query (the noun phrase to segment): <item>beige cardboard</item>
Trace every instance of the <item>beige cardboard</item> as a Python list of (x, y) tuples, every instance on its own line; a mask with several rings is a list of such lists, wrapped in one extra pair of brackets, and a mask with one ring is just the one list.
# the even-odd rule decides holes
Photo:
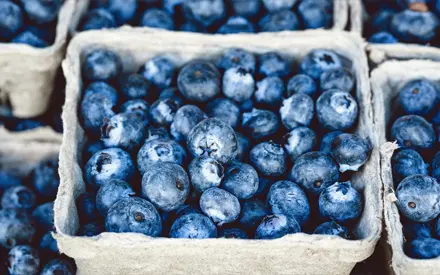
[(80, 225), (74, 199), (84, 191), (85, 185), (81, 169), (82, 146), (85, 141), (84, 132), (79, 123), (77, 113), (83, 87), (80, 62), (86, 52), (98, 46), (107, 48), (118, 53), (122, 58), (125, 72), (135, 72), (140, 65), (156, 55), (166, 53), (178, 65), (195, 58), (214, 58), (228, 48), (237, 47), (256, 53), (276, 51), (291, 59), (298, 61), (311, 50), (317, 48), (329, 48), (348, 58), (356, 77), (356, 95), (359, 105), (359, 121), (355, 132), (364, 137), (369, 136), (375, 145), (377, 140), (372, 122), (373, 115), (367, 63), (363, 41), (358, 37), (339, 31), (313, 31), (297, 32), (291, 35), (264, 34), (256, 35), (231, 35), (227, 36), (180, 33), (164, 31), (151, 32), (147, 30), (126, 28), (121, 30), (93, 31), (82, 33), (76, 36), (69, 45), (66, 58), (62, 63), (67, 82), (66, 101), (63, 114), (64, 136), (60, 154), (60, 172), (61, 183), (55, 205), (55, 223), (58, 234), (56, 236), (60, 250), (75, 259), (80, 274), (266, 274), (349, 274), (354, 265), (370, 256), (380, 236), (382, 212), (382, 186), (379, 175), (379, 151), (374, 149), (368, 163), (352, 179), (355, 188), (361, 191), (365, 198), (365, 207), (355, 233), (359, 240), (347, 240), (334, 236), (295, 234), (275, 240), (241, 240), (219, 239), (195, 240), (155, 238), (133, 233), (104, 233), (94, 237), (74, 237)]
[(387, 235), (387, 240), (391, 247), (392, 251), (392, 259), (390, 259), (395, 274), (439, 274), (440, 270), (440, 259), (421, 260), (409, 258), (404, 254), (403, 247), (405, 240), (402, 231), (402, 226), (398, 209), (395, 203), (397, 199), (394, 193), (391, 160), (394, 151), (398, 148), (397, 144), (391, 142), (387, 142), (386, 132), (389, 127), (393, 109), (393, 100), (398, 94), (400, 90), (408, 81), (420, 78), (425, 78), (436, 81), (440, 81), (440, 63), (436, 62), (419, 60), (414, 60), (410, 61), (389, 61), (384, 63), (374, 70), (371, 75), (371, 82), (374, 106), (374, 124), (376, 125), (380, 144), (382, 144), (381, 151), (381, 175), (384, 186), (384, 212)]
[(40, 127), (28, 131), (24, 131), (16, 132), (10, 131), (3, 126), (0, 126), (0, 142), (10, 141), (19, 142), (28, 142), (32, 141), (49, 142), (61, 144), (62, 140), (62, 134), (57, 132), (49, 126)]
[[(374, 65), (378, 65), (388, 60), (399, 60), (422, 59), (440, 61), (440, 48), (415, 44), (398, 43), (392, 44), (381, 44), (369, 43), (366, 49), (370, 60)], [(350, 10), (351, 31), (362, 35), (363, 29), (363, 24), (368, 18), (367, 14), (361, 0), (349, 0)]]
[(22, 44), (0, 43), (0, 104), (10, 104), (14, 116), (22, 118), (33, 117), (44, 113), (48, 107), (50, 97), (54, 89), (54, 80), (57, 72), (63, 59), (68, 38), (68, 30), (75, 5), (75, 0), (66, 0), (59, 13), (55, 41), (52, 46), (41, 49)]
[[(350, 0), (333, 0), (334, 5), (333, 12), (334, 23), (332, 29), (338, 30), (342, 30), (346, 27), (348, 19), (348, 5), (347, 1), (352, 1)], [(71, 34), (76, 36), (77, 29), (83, 17), (87, 12), (90, 4), (90, 0), (77, 0), (77, 3), (70, 27), (69, 28)], [(284, 33), (288, 33), (288, 31)]]

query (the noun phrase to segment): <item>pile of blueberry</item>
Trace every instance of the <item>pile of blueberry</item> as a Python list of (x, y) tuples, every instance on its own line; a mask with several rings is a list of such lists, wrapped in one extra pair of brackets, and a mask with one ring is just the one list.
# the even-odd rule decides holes
[(333, 22), (333, 0), (146, 0), (142, 1), (136, 0), (91, 0), (90, 9), (83, 18), (79, 26), (80, 31), (95, 29), (113, 28), (127, 24), (139, 26), (192, 32), (230, 34), (237, 33), (276, 32), (287, 30), (330, 28)]
[(351, 94), (355, 85), (355, 78), (340, 56), (333, 51), (324, 49), (312, 50), (301, 60), (299, 74), (294, 75), (291, 62), (277, 52), (268, 52), (257, 56), (242, 49), (234, 48), (226, 50), (214, 60), (199, 59), (191, 61), (178, 68), (167, 55), (156, 56), (142, 65), (138, 73), (124, 74), (120, 57), (114, 52), (98, 47), (86, 53), (82, 71), (85, 88), (79, 110), (79, 118), (88, 138), (83, 154), (84, 166), (83, 172), (87, 190), (77, 200), (77, 208), (82, 226), (78, 235), (92, 236), (104, 231), (113, 232), (137, 232), (152, 236), (179, 238), (241, 238), (272, 239), (296, 232), (335, 235), (349, 239), (351, 234), (350, 230), (363, 212), (363, 195), (353, 187), (349, 179), (368, 159), (372, 149), (369, 140), (355, 134), (343, 133), (355, 127), (358, 115), (358, 104)]
[(25, 44), (39, 48), (43, 48), (50, 45), (54, 42), (56, 33), (56, 24), (59, 11), (65, 0), (0, 0), (0, 42), (7, 42)]
[[(440, 129), (440, 111), (438, 107), (440, 91), (438, 83), (423, 78), (407, 82), (399, 92), (397, 99), (398, 107), (395, 112), (396, 116), (393, 120), (390, 134), (391, 140), (396, 140), (400, 148), (393, 156), (392, 161), (393, 177), (396, 188), (395, 193), (398, 200), (397, 205), (400, 211), (405, 237), (407, 241), (407, 252), (409, 256), (423, 259), (440, 257), (440, 222), (438, 217), (440, 213), (440, 186), (438, 182), (440, 178), (440, 153), (435, 154), (439, 149), (436, 132)], [(431, 169), (426, 162), (432, 163)]]
[(0, 193), (1, 197), (0, 220), (0, 274), (23, 275), (33, 275), (37, 274), (48, 275), (54, 275), (58, 274), (71, 275), (75, 274), (75, 265), (73, 261), (64, 255), (59, 255), (56, 241), (50, 233), (55, 230), (53, 204), (59, 184), (58, 167), (58, 155), (54, 155), (40, 162), (28, 177), (20, 178), (6, 171), (0, 171)]
[(440, 25), (440, 0), (393, 0), (389, 1), (375, 0), (364, 0), (367, 11), (371, 16), (365, 26), (365, 37), (368, 37), (368, 41), (372, 43), (390, 44), (399, 42), (406, 43), (411, 43), (437, 46), (439, 38), (438, 33)]

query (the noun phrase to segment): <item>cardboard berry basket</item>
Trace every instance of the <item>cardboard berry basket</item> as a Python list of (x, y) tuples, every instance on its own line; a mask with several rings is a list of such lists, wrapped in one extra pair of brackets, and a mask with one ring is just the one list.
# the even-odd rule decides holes
[[(368, 43), (366, 50), (369, 58), (373, 65), (378, 65), (388, 60), (399, 60), (422, 59), (440, 61), (440, 48), (436, 47), (414, 44), (403, 43), (387, 44)], [(363, 0), (349, 0), (350, 12), (351, 31), (363, 35), (363, 26), (368, 16), (363, 5)]]
[(357, 240), (346, 240), (338, 237), (321, 235), (295, 234), (274, 240), (186, 239), (152, 238), (138, 233), (103, 233), (95, 237), (75, 237), (80, 225), (74, 199), (85, 191), (82, 169), (82, 148), (86, 137), (76, 114), (82, 97), (81, 62), (87, 52), (96, 47), (102, 47), (112, 50), (122, 57), (125, 72), (135, 72), (140, 65), (156, 55), (166, 53), (179, 66), (191, 59), (197, 58), (212, 59), (232, 47), (239, 47), (257, 54), (276, 51), (290, 59), (299, 60), (311, 50), (320, 47), (332, 49), (352, 62), (348, 64), (354, 71), (356, 78), (356, 95), (359, 107), (359, 119), (355, 132), (362, 136), (369, 136), (374, 143), (377, 139), (372, 124), (373, 115), (366, 57), (363, 50), (364, 45), (361, 39), (347, 33), (335, 31), (312, 31), (298, 32), (293, 36), (264, 34), (260, 35), (249, 35), (211, 36), (171, 32), (150, 32), (146, 30), (126, 28), (122, 30), (92, 31), (77, 35), (70, 44), (63, 65), (67, 82), (66, 91), (66, 100), (63, 114), (64, 136), (60, 154), (60, 176), (61, 182), (55, 205), (55, 223), (59, 248), (62, 252), (75, 259), (80, 274), (123, 274), (323, 274), (349, 274), (356, 263), (365, 259), (372, 254), (381, 232), (382, 202), (382, 186), (379, 175), (379, 151), (374, 149), (369, 160), (360, 172), (354, 174), (352, 180), (354, 187), (364, 194), (365, 202), (362, 216), (353, 230)]
[[(332, 29), (337, 30), (344, 30), (347, 24), (348, 20), (349, 14), (348, 15), (349, 6), (348, 2), (352, 0), (333, 0), (333, 20), (334, 20), (333, 24)], [(86, 13), (88, 12), (90, 4), (92, 0), (77, 0), (75, 11), (72, 19), (72, 23), (70, 26), (70, 33), (76, 36), (78, 27)]]
[(61, 144), (62, 140), (62, 134), (57, 132), (49, 126), (40, 127), (31, 130), (18, 132), (11, 131), (4, 127), (5, 126), (0, 126), (0, 142), (9, 141), (14, 141), (18, 142), (19, 141), (24, 142), (35, 141), (48, 142), (57, 143)]
[(440, 81), (440, 63), (431, 61), (421, 60), (412, 60), (408, 61), (387, 61), (371, 72), (371, 79), (374, 107), (374, 123), (377, 127), (378, 131), (379, 141), (382, 145), (381, 150), (381, 175), (384, 186), (384, 216), (386, 228), (386, 237), (391, 249), (390, 261), (393, 271), (397, 274), (437, 274), (440, 269), (440, 259), (435, 259), (423, 260), (410, 258), (404, 252), (403, 247), (405, 242), (405, 238), (403, 234), (400, 216), (396, 203), (397, 199), (394, 192), (394, 188), (391, 161), (394, 151), (399, 148), (395, 142), (388, 142), (386, 134), (389, 128), (394, 107), (393, 103), (401, 88), (409, 81), (421, 78), (426, 78), (435, 81)]
[(59, 12), (56, 30), (56, 35), (54, 43), (48, 47), (44, 48), (35, 48), (28, 45), (11, 43), (0, 43), (0, 104), (10, 104), (14, 116), (22, 118), (27, 118), (37, 116), (45, 112), (49, 104), (50, 97), (54, 89), (54, 81), (64, 55), (68, 39), (68, 27), (70, 23), (75, 5), (76, 0), (65, 0), (65, 1)]

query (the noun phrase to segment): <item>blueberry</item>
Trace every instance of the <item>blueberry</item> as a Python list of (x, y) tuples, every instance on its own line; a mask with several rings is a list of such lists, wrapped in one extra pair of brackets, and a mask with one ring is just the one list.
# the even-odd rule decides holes
[(176, 209), (185, 202), (189, 192), (190, 184), (186, 171), (180, 166), (178, 164), (166, 162), (159, 162), (148, 167), (143, 175), (142, 182), (142, 196), (146, 198), (154, 204), (159, 209), (165, 211), (171, 211)]
[(324, 135), (321, 140), (320, 149), (321, 152), (330, 154), (331, 152), (332, 145), (335, 139), (341, 134), (343, 134), (342, 132), (338, 131), (332, 131), (334, 132), (330, 132)]
[(95, 30), (104, 29), (114, 28), (117, 26), (115, 17), (106, 9), (98, 8), (100, 9), (94, 9), (87, 12), (81, 22), (79, 29), (81, 31)]
[(224, 169), (221, 163), (210, 157), (199, 156), (193, 159), (189, 166), (190, 181), (195, 188), (199, 191), (202, 192), (206, 190), (211, 187), (218, 187), (220, 184), (224, 176)]
[(238, 160), (242, 161), (247, 160), (251, 147), (251, 143), (249, 139), (244, 135), (238, 132), (236, 132), (237, 139), (238, 143), (238, 152), (236, 158)]
[(418, 238), (414, 240), (409, 244), (409, 255), (414, 258), (421, 259), (429, 259), (436, 258), (440, 256), (440, 241), (436, 239), (432, 238)]
[(381, 9), (371, 16), (371, 19), (369, 23), (368, 22), (368, 27), (371, 32), (375, 32), (384, 31), (389, 32), (390, 30), (390, 26), (391, 20), (396, 12), (396, 10), (395, 10), (388, 7)]
[(20, 121), (12, 128), (12, 131), (16, 131), (18, 132), (23, 131), (27, 131), (32, 130), (37, 128), (46, 126), (47, 125), (43, 122), (36, 120), (29, 119), (25, 119)]
[(215, 225), (209, 218), (202, 214), (198, 213), (191, 213), (181, 216), (180, 218), (176, 219), (171, 228), (170, 233), (170, 238), (184, 238), (193, 239), (216, 238), (217, 236), (217, 229)]
[(305, 225), (308, 221), (310, 217), (310, 206), (307, 198), (305, 193), (298, 185), (293, 182), (284, 180), (274, 183), (271, 187), (267, 195), (267, 203), (271, 210), (275, 214), (281, 214), (295, 219), (299, 224), (301, 226)]
[(48, 202), (43, 204), (39, 205), (33, 210), (32, 215), (36, 223), (37, 227), (43, 231), (52, 231), (54, 228), (54, 203), (52, 202)]
[(268, 110), (261, 110), (255, 108), (250, 112), (243, 113), (242, 120), (242, 131), (249, 136), (256, 140), (265, 138), (274, 134), (278, 131), (279, 127), (279, 122), (278, 118), (276, 114)]
[(46, 232), (43, 236), (40, 241), (40, 250), (46, 254), (52, 254), (59, 253), (58, 244), (57, 246), (57, 241), (53, 238), (52, 233), (53, 232)]
[(263, 3), (268, 12), (274, 12), (278, 11), (291, 9), (295, 4), (298, 1), (296, 0), (262, 0)]
[(122, 105), (120, 109), (122, 113), (127, 112), (127, 113), (131, 113), (135, 112), (140, 113), (141, 116), (143, 116), (145, 121), (148, 121), (147, 116), (149, 112), (149, 105), (146, 100), (138, 99), (132, 99), (134, 100), (129, 100), (127, 101), (123, 104)]
[(159, 162), (170, 162), (175, 163), (179, 165), (184, 165), (186, 161), (186, 153), (184, 147), (175, 141), (170, 139), (158, 138), (160, 139), (154, 139), (147, 142), (142, 146), (137, 155), (137, 163), (139, 171), (143, 174), (148, 170), (150, 166)]
[(250, 160), (251, 164), (255, 166), (259, 173), (265, 176), (280, 176), (284, 174), (287, 168), (286, 165), (287, 154), (281, 145), (271, 142), (263, 142), (253, 147), (250, 153)]
[(217, 61), (217, 67), (223, 70), (226, 70), (232, 68), (243, 68), (251, 73), (254, 73), (256, 68), (256, 60), (255, 56), (251, 53), (245, 50), (237, 48), (230, 48), (225, 51)]
[(307, 126), (311, 123), (314, 116), (315, 110), (314, 102), (312, 98), (306, 94), (301, 93), (297, 93), (284, 100), (279, 110), (282, 123), (289, 131), (299, 126)]
[(155, 127), (150, 126), (147, 130), (147, 137), (145, 141), (146, 142), (156, 139), (170, 139), (170, 136), (166, 129), (162, 127), (155, 128)]
[(219, 226), (221, 226), (226, 223), (230, 223), (236, 220), (240, 213), (241, 209), (240, 204), (238, 200), (235, 196), (228, 192), (222, 189), (216, 187), (212, 187), (203, 192), (200, 198), (200, 207), (203, 213), (204, 213), (209, 217)]
[(164, 56), (156, 56), (148, 61), (141, 67), (140, 72), (143, 76), (155, 86), (160, 89), (164, 89), (170, 87), (172, 83), (175, 74), (176, 68), (172, 60)]
[(160, 98), (151, 105), (150, 110), (150, 117), (154, 124), (161, 126), (170, 126), (173, 121), (176, 113), (180, 107), (182, 103), (182, 98), (175, 96), (167, 98)]
[(355, 82), (354, 77), (351, 71), (345, 68), (335, 68), (337, 69), (326, 70), (320, 77), (320, 85), (321, 91), (325, 91), (333, 89), (338, 89), (342, 91), (345, 91), (349, 93), (353, 90)]
[(119, 84), (121, 92), (126, 99), (138, 99), (145, 98), (152, 99), (151, 83), (141, 74), (133, 73), (134, 74), (123, 75), (119, 80)]
[(239, 68), (231, 68), (226, 70), (223, 77), (223, 94), (227, 97), (233, 100), (238, 102), (242, 102), (251, 98), (253, 94), (255, 84), (254, 79), (250, 72), (246, 71), (246, 69), (238, 67)]
[(425, 163), (422, 157), (418, 152), (411, 149), (406, 149), (399, 152), (393, 155), (392, 160), (393, 177), (396, 182), (400, 182), (403, 179), (407, 177), (412, 175), (419, 174), (428, 175), (428, 169), (429, 165)]
[(416, 43), (425, 44), (430, 42), (435, 36), (437, 32), (439, 26), (439, 22), (435, 14), (429, 11), (423, 12), (414, 11), (409, 9), (407, 9), (395, 14), (394, 14), (391, 20), (390, 25), (390, 29), (392, 33), (396, 37), (401, 41), (409, 43)]
[(206, 111), (209, 117), (217, 118), (225, 122), (231, 126), (231, 127), (236, 128), (239, 122), (240, 118), (240, 110), (236, 103), (230, 99), (222, 98), (218, 98), (208, 103), (206, 107)]
[(412, 149), (416, 150), (429, 149), (433, 147), (436, 141), (436, 137), (435, 132), (432, 125), (428, 122), (422, 117), (415, 115), (408, 115), (398, 118), (393, 124), (391, 130), (391, 136), (392, 140), (396, 140), (399, 146), (404, 149)]
[(315, 80), (309, 76), (304, 74), (298, 74), (289, 79), (287, 86), (287, 96), (289, 97), (296, 93), (306, 94), (313, 98), (315, 98), (318, 92), (317, 89), (317, 85)]
[(229, 228), (227, 229), (221, 229), (219, 233), (219, 238), (232, 239), (249, 239), (249, 237), (242, 229), (238, 228)]
[(238, 145), (237, 138), (233, 129), (223, 121), (215, 118), (209, 118), (204, 120), (195, 126), (188, 135), (187, 146), (189, 153), (194, 157), (206, 155), (211, 157), (222, 163), (226, 163), (235, 158), (238, 152)]
[(362, 195), (355, 189), (352, 186), (351, 181), (345, 182), (337, 182), (329, 186), (322, 191), (319, 197), (319, 210), (320, 214), (323, 218), (343, 224), (349, 223), (357, 219), (361, 215), (363, 207)]
[(398, 39), (391, 34), (391, 33), (385, 31), (381, 31), (371, 35), (368, 39), (368, 42), (372, 43), (383, 44), (391, 44), (398, 43)]
[(341, 237), (345, 239), (349, 239), (348, 230), (346, 227), (342, 226), (337, 223), (333, 221), (329, 222), (325, 222), (321, 224), (314, 230), (313, 234), (329, 235)]
[(254, 103), (252, 99), (248, 99), (250, 100), (247, 100), (243, 102), (239, 105), (239, 108), (241, 112), (248, 112), (252, 111), (252, 110), (254, 107)]
[(91, 51), (85, 56), (85, 60), (82, 68), (85, 78), (90, 81), (106, 81), (111, 80), (117, 77), (121, 73), (123, 68), (122, 61), (119, 56), (115, 53), (111, 51), (102, 48), (98, 48)]
[(178, 15), (180, 16), (181, 9), (183, 8), (183, 4), (185, 0), (163, 0), (163, 8), (170, 14), (174, 16), (174, 15)]
[(273, 107), (278, 107), (282, 99), (285, 89), (283, 80), (278, 77), (267, 77), (256, 83), (257, 88), (254, 94), (254, 98), (256, 103)]
[(152, 8), (154, 9), (150, 9), (146, 10), (141, 19), (140, 24), (141, 27), (159, 28), (161, 29), (174, 30), (175, 26), (174, 27), (174, 22), (171, 15), (166, 12), (165, 10)]
[(261, 8), (261, 1), (259, 0), (229, 0), (230, 4), (234, 14), (245, 17), (252, 17), (256, 16), (259, 12)]
[(292, 234), (297, 233), (301, 231), (300, 225), (298, 223), (294, 218), (290, 218), (284, 215), (280, 214), (267, 215), (269, 216), (264, 217), (262, 221), (257, 228), (255, 234), (255, 239), (275, 239), (280, 238), (288, 234)]
[(40, 275), (74, 275), (75, 273), (75, 269), (73, 265), (69, 262), (66, 260), (62, 258), (56, 258), (51, 260), (44, 266), (42, 271)]
[(300, 65), (301, 73), (305, 74), (311, 77), (316, 80), (319, 80), (321, 74), (328, 70), (342, 67), (342, 61), (340, 57), (332, 50), (320, 49), (315, 49), (308, 53), (302, 60)]
[(412, 175), (401, 181), (396, 189), (397, 205), (403, 215), (411, 220), (418, 222), (427, 222), (436, 218), (440, 213), (440, 186), (434, 178), (424, 175)]
[(19, 34), (11, 40), (12, 43), (25, 44), (38, 48), (44, 48), (48, 46), (49, 46), (49, 44), (41, 38), (37, 36), (37, 35), (30, 31), (25, 31)]
[(339, 170), (335, 161), (327, 154), (320, 152), (310, 152), (304, 154), (296, 159), (291, 171), (290, 174), (292, 181), (300, 185), (306, 191), (317, 195), (323, 190), (334, 183), (339, 180)]
[(22, 182), (19, 178), (12, 174), (8, 172), (3, 170), (4, 171), (0, 171), (0, 195), (8, 188), (17, 185), (21, 185), (22, 183)]
[(218, 29), (217, 33), (222, 34), (227, 34), (248, 33), (254, 33), (255, 29), (252, 23), (247, 20), (246, 18), (238, 16), (232, 16)]
[(106, 118), (110, 118), (115, 115), (113, 108), (116, 106), (118, 99), (117, 91), (111, 86), (104, 82), (92, 82), (86, 89), (84, 93), (84, 97), (81, 103), (80, 110), (80, 117), (82, 125), (86, 131), (96, 135), (100, 132), (100, 128)]
[(206, 61), (193, 61), (186, 64), (179, 72), (177, 81), (179, 90), (187, 99), (200, 102), (204, 102), (208, 101), (220, 93), (221, 75), (217, 68), (211, 63)]
[(339, 165), (339, 169), (341, 173), (348, 171), (358, 171), (359, 168), (366, 163), (371, 153), (372, 149), (372, 145), (370, 141), (359, 136), (355, 134), (344, 133), (337, 136), (332, 144), (331, 149), (331, 153), (333, 157)]
[(6, 189), (2, 196), (1, 205), (3, 209), (8, 209), (8, 208), (28, 210), (34, 207), (36, 203), (36, 198), (34, 192), (28, 188), (19, 184), (18, 186), (13, 186)]
[(26, 13), (27, 17), (32, 21), (38, 24), (42, 24), (49, 23), (55, 20), (58, 16), (59, 11), (64, 2), (63, 0), (52, 0), (48, 1), (46, 0), (20, 0), (21, 4), (23, 5), (23, 9)]
[(97, 192), (96, 199), (96, 207), (99, 212), (102, 216), (106, 215), (110, 207), (120, 199), (129, 197), (135, 195), (135, 193), (129, 183), (121, 180), (111, 180), (101, 186)]
[(317, 138), (315, 132), (311, 129), (307, 127), (300, 126), (295, 128), (291, 131), (284, 137), (286, 141), (285, 142), (284, 147), (287, 153), (291, 158), (294, 161), (300, 156), (308, 152), (312, 151), (316, 144)]
[(87, 163), (85, 167), (85, 175), (86, 181), (91, 187), (96, 189), (100, 186), (107, 181), (111, 179), (116, 179), (123, 180), (129, 182), (133, 179), (135, 172), (135, 167), (133, 162), (129, 154), (121, 149), (117, 148), (109, 148), (100, 151), (94, 154)]
[(426, 238), (433, 237), (433, 229), (431, 224), (427, 223), (420, 223), (409, 221), (405, 221), (403, 224), (403, 231), (406, 239), (408, 240), (418, 238)]
[(201, 26), (197, 23), (190, 20), (189, 20), (180, 25), (179, 30), (182, 31), (189, 32), (200, 33), (204, 33), (205, 31), (202, 26)]
[(358, 113), (358, 106), (356, 100), (349, 94), (341, 90), (337, 89), (332, 89), (323, 93), (318, 99), (316, 103), (316, 112), (318, 120), (323, 127), (333, 131), (341, 130), (346, 130), (352, 127), (355, 123), (357, 119)]
[(120, 113), (114, 116), (108, 120), (105, 118), (104, 123), (101, 128), (101, 139), (106, 147), (119, 147), (130, 152), (134, 151), (135, 149), (139, 148), (140, 144), (144, 141), (146, 134), (145, 130), (148, 122), (146, 118), (144, 113), (134, 112), (130, 112), (126, 113)]
[(272, 185), (276, 181), (275, 178), (269, 177), (261, 177), (260, 175), (259, 180), (259, 187), (256, 193), (256, 196), (264, 197), (269, 190)]
[(84, 146), (82, 156), (83, 160), (87, 160), (91, 158), (94, 154), (101, 150), (105, 149), (104, 144), (99, 140), (89, 140)]
[(110, 208), (105, 219), (105, 227), (108, 232), (130, 232), (141, 233), (149, 236), (156, 237), (160, 235), (162, 230), (162, 223), (161, 218), (157, 210), (151, 203), (144, 199), (136, 197), (129, 197), (118, 201)]
[(136, 11), (138, 7), (138, 0), (100, 0), (93, 3), (100, 8), (104, 8), (111, 12), (114, 16), (118, 25), (122, 25), (130, 21), (134, 18)]
[(437, 238), (440, 237), (440, 219), (437, 219), (436, 223), (435, 224), (435, 235)]
[(184, 9), (184, 14), (187, 19), (193, 20), (205, 27), (208, 27), (213, 25), (220, 21), (225, 17), (226, 13), (226, 8), (223, 0), (186, 0), (183, 5)]
[(440, 152), (437, 152), (432, 161), (432, 176), (438, 180), (440, 179)]
[(303, 25), (305, 29), (331, 28), (333, 19), (333, 1), (329, 0), (322, 1), (310, 0), (302, 0), (298, 6), (298, 14)]
[(171, 134), (175, 140), (182, 141), (186, 141), (189, 133), (196, 125), (208, 116), (198, 107), (194, 105), (185, 105), (178, 109), (175, 115), (172, 123), (170, 129)]
[(105, 227), (104, 224), (99, 223), (95, 222), (91, 222), (91, 223), (86, 224), (81, 227), (79, 232), (78, 233), (79, 236), (85, 236), (89, 237), (96, 236), (105, 231)]
[(5, 41), (10, 39), (15, 36), (22, 27), (24, 23), (23, 20), (23, 13), (19, 6), (11, 1), (6, 0), (0, 2), (0, 40)]
[(243, 203), (241, 214), (240, 212), (239, 222), (242, 228), (246, 230), (254, 230), (258, 226), (265, 216), (269, 215), (271, 213), (267, 207), (261, 200), (257, 199), (251, 199), (247, 200)]
[(239, 199), (249, 199), (255, 194), (258, 189), (259, 180), (257, 171), (250, 165), (245, 163), (235, 162), (226, 169), (225, 177), (222, 182), (222, 187), (229, 192)]
[(282, 10), (276, 12), (265, 15), (258, 23), (259, 31), (262, 32), (274, 32), (289, 31), (300, 30), (300, 23), (298, 18), (295, 13), (289, 10)]
[(429, 80), (425, 79), (417, 79), (419, 80), (414, 80), (407, 83), (405, 85), (399, 92), (399, 101), (400, 105), (407, 114), (417, 115), (424, 116), (432, 112), (436, 106), (440, 97), (440, 91), (437, 87), (435, 83)]
[(289, 75), (291, 70), (290, 66), (289, 61), (275, 52), (269, 52), (259, 56), (258, 61), (260, 65), (258, 72), (261, 76), (266, 77), (271, 77), (273, 76), (281, 78), (287, 77)]
[(76, 200), (76, 208), (77, 208), (80, 221), (84, 224), (95, 220), (98, 219), (99, 215), (96, 204), (96, 197), (94, 193), (86, 192), (78, 196)]
[(0, 212), (0, 246), (9, 249), (16, 245), (23, 244), (29, 244), (32, 240), (36, 231), (32, 217), (24, 210), (16, 209), (2, 209)]
[(37, 250), (28, 245), (19, 245), (12, 248), (9, 252), (8, 259), (9, 259), (8, 264), (8, 269), (10, 274), (19, 275), (35, 275), (39, 273), (40, 267), (40, 258), (39, 254)]

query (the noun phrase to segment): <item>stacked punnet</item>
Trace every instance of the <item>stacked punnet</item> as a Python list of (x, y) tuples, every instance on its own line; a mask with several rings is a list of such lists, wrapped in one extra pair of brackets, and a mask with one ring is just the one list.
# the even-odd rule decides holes
[(153, 0), (149, 1), (127, 0), (99, 0), (90, 2), (89, 10), (83, 17), (78, 28), (80, 32), (94, 29), (113, 28), (127, 24), (138, 26), (183, 31), (206, 33), (217, 33), (221, 34), (267, 32), (291, 31), (305, 29), (330, 28), (333, 24), (333, 0), (234, 0)]
[(76, 267), (74, 261), (64, 255), (60, 255), (56, 241), (52, 236), (52, 232), (55, 231), (53, 203), (60, 182), (58, 174), (58, 155), (53, 155), (41, 161), (35, 168), (29, 176), (19, 177), (8, 171), (0, 170), (0, 193), (1, 197), (0, 220), (0, 257), (2, 261), (0, 268), (0, 274), (27, 274), (31, 275), (40, 274), (46, 275), (57, 274), (74, 275)]
[(25, 44), (38, 48), (42, 48), (50, 46), (54, 41), (55, 39), (58, 14), (65, 0), (53, 0), (49, 1), (31, 0), (22, 0), (18, 1), (2, 0), (0, 3), (0, 41), (5, 42)]
[(154, 57), (140, 67), (138, 73), (124, 74), (121, 57), (107, 49), (96, 47), (86, 52), (82, 65), (84, 92), (77, 112), (88, 139), (83, 151), (83, 174), (87, 190), (76, 201), (81, 226), (78, 235), (93, 236), (103, 232), (136, 232), (155, 237), (186, 238), (209, 238), (272, 239), (299, 232), (333, 235), (348, 239), (355, 239), (352, 229), (362, 213), (364, 200), (361, 190), (357, 190), (349, 180), (369, 158), (372, 148), (368, 137), (350, 133), (357, 124), (358, 104), (352, 94), (356, 80), (345, 59), (333, 51), (325, 49), (312, 49), (300, 62), (299, 69), (294, 71), (291, 61), (275, 51), (258, 55), (236, 48), (227, 49), (216, 59), (194, 59), (179, 67), (165, 54)]
[(398, 107), (392, 120), (390, 135), (390, 140), (396, 140), (400, 149), (393, 154), (392, 161), (393, 177), (396, 190), (397, 205), (400, 212), (404, 235), (407, 241), (405, 250), (410, 257), (422, 259), (434, 258), (440, 256), (440, 225), (438, 217), (440, 213), (440, 186), (438, 182), (440, 174), (440, 153), (435, 153), (439, 150), (436, 132), (438, 132), (440, 113), (438, 109), (438, 95), (440, 91), (436, 82), (421, 78), (406, 83), (398, 93)]

